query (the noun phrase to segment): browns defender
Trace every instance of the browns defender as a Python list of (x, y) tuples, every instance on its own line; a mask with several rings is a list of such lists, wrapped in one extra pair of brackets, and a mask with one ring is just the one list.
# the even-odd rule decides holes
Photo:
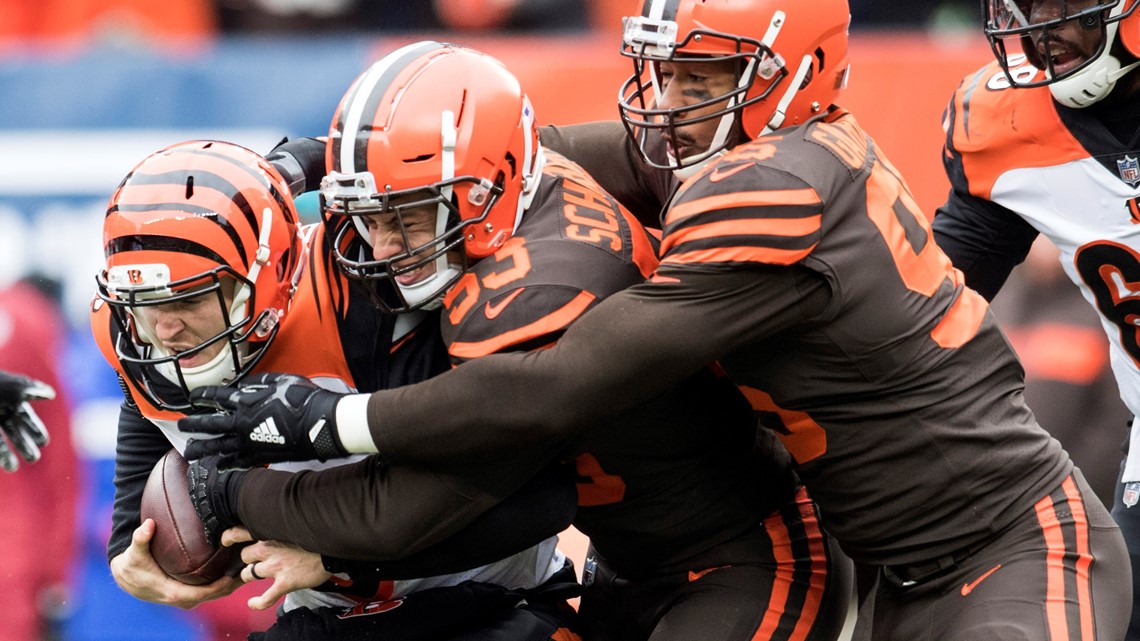
[[(457, 46), (424, 43), (412, 53), (393, 52), (364, 74), (347, 93), (330, 130), (329, 171), (321, 189), (330, 219), (348, 215), (355, 223), (340, 228), (346, 240), (353, 229), (365, 244), (338, 256), (347, 273), (388, 286), (388, 306), (409, 310), (443, 296), (442, 333), (456, 365), (497, 353), (541, 351), (555, 345), (565, 331), (607, 297), (645, 279), (657, 265), (653, 239), (579, 167), (536, 144), (532, 112), (516, 80), (497, 61)], [(580, 614), (588, 638), (625, 638), (834, 639), (846, 613), (847, 577), (829, 557), (828, 538), (818, 526), (814, 510), (783, 463), (755, 453), (755, 420), (743, 397), (722, 376), (700, 367), (656, 398), (607, 418), (582, 424), (581, 431), (565, 438), (507, 444), (493, 456), (450, 458), (446, 443), (435, 443), (449, 466), (463, 465), (468, 474), (522, 480), (553, 457), (574, 459), (580, 478), (577, 524), (593, 542)], [(248, 472), (235, 499), (242, 522), (257, 530), (272, 520), (273, 536), (314, 545), (338, 532), (306, 533), (286, 515), (265, 514), (260, 497), (264, 472)], [(362, 499), (356, 489), (342, 486), (312, 500), (335, 509)], [(224, 408), (228, 390), (213, 398)]]

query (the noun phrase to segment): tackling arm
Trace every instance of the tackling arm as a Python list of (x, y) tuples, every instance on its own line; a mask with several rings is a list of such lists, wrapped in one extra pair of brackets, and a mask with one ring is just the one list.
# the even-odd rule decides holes
[(586, 431), (597, 418), (629, 410), (661, 393), (731, 351), (799, 322), (807, 301), (829, 293), (821, 278), (803, 279), (808, 270), (780, 268), (728, 269), (662, 267), (651, 281), (610, 296), (570, 327), (554, 347), (534, 353), (493, 355), (477, 359), (420, 384), (373, 393), (366, 404), (371, 439), (383, 456), (393, 461), (413, 461), (448, 464), (536, 443), (564, 443)]
[(325, 154), (326, 140), (322, 138), (303, 137), (291, 140), (282, 140), (266, 157), (288, 183), (292, 194), (295, 197), (303, 193), (317, 189), (325, 173)]
[[(283, 540), (332, 557), (379, 562), (398, 561), (422, 551), (404, 562), (377, 566), (388, 579), (395, 575), (424, 576), (465, 569), (515, 553), (564, 529), (573, 517), (577, 497), (573, 481), (566, 468), (554, 465), (538, 476), (533, 466), (527, 466), (523, 456), (517, 455), (503, 466), (471, 465), (455, 474), (440, 474), (417, 466), (389, 467), (377, 457), (325, 470), (294, 473), (259, 468), (246, 472), (237, 493), (237, 519), (258, 539)], [(488, 514), (488, 510), (510, 494), (512, 498)], [(463, 529), (464, 536), (450, 541), (449, 537)], [(535, 464), (542, 469), (548, 457)]]
[[(353, 578), (354, 585), (371, 585), (381, 580), (397, 580), (457, 573), (497, 561), (533, 546), (563, 531), (570, 526), (576, 512), (577, 492), (573, 465), (554, 463), (501, 503), (479, 516), (469, 525), (453, 536), (404, 558), (385, 561), (354, 561), (324, 556), (325, 568), (332, 573), (345, 572)], [(373, 554), (371, 547), (353, 554), (362, 557)], [(374, 590), (364, 595), (376, 594)]]

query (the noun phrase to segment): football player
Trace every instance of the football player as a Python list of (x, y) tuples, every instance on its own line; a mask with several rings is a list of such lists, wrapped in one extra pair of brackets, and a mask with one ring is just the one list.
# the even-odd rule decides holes
[[(188, 436), (176, 430), (176, 420), (192, 410), (187, 395), (202, 385), (241, 381), (253, 389), (257, 372), (269, 368), (308, 377), (333, 390), (373, 389), (419, 381), (447, 366), (431, 313), (395, 317), (376, 313), (360, 290), (335, 269), (322, 225), (299, 226), (288, 186), (267, 160), (235, 144), (191, 140), (148, 156), (125, 178), (109, 202), (104, 228), (105, 268), (98, 276), (99, 294), (92, 306), (92, 330), (107, 360), (119, 373), (126, 397), (120, 415), (116, 462), (116, 496), (108, 554), (114, 578), (125, 591), (141, 599), (187, 608), (231, 592), (242, 582), (226, 576), (206, 586), (187, 586), (164, 575), (148, 551), (155, 523), (140, 521), (140, 498), (151, 467), (172, 446), (183, 452)], [(434, 557), (423, 575), (402, 568), (393, 576), (381, 574), (386, 568), (318, 557), (316, 571), (328, 579), (334, 569), (339, 576), (319, 590), (292, 591), (284, 604), (285, 612), (335, 606), (361, 608), (361, 615), (301, 625), (287, 614), (264, 638), (325, 638), (349, 629), (401, 625), (411, 612), (420, 612), (413, 624), (423, 635), (478, 630), (486, 638), (542, 640), (559, 633), (573, 613), (564, 600), (523, 595), (520, 590), (575, 586), (574, 575), (552, 537), (542, 536), (539, 543), (500, 559), (442, 572)], [(448, 476), (410, 468), (389, 472), (375, 460), (334, 459), (330, 450), (315, 450), (311, 460), (289, 469), (358, 465), (375, 469), (369, 491), (407, 495), (407, 509), (395, 516), (400, 526), (369, 541), (377, 559), (393, 558), (423, 547), (427, 537), (472, 519), (486, 489), (459, 486)], [(276, 577), (272, 567), (258, 566), (257, 545), (243, 550), (244, 581)], [(356, 511), (396, 509), (379, 497), (371, 505), (357, 504)], [(367, 617), (405, 602), (400, 617)], [(566, 499), (566, 516), (556, 527), (565, 527), (574, 505)], [(192, 487), (212, 490), (192, 475)], [(261, 436), (271, 443), (276, 437), (268, 427)], [(267, 608), (276, 597), (257, 602)], [(367, 605), (381, 599), (387, 608)], [(430, 612), (448, 610), (446, 619)]]
[[(935, 214), (934, 237), (969, 284), (989, 300), (999, 291), (1013, 267), (1024, 260), (1036, 236), (1042, 233), (1057, 247), (1063, 269), (1098, 313), (1109, 342), (1111, 364), (1124, 404), (1134, 416), (1140, 414), (1140, 348), (1134, 322), (1135, 284), (1140, 268), (1140, 116), (1140, 4), (1134, 0), (987, 0), (983, 27), (997, 60), (964, 79), (951, 100), (943, 120), (947, 135), (943, 161), (952, 186), (948, 202)], [(1126, 638), (1140, 641), (1140, 431), (1133, 420), (1112, 513), (1124, 533), (1133, 566), (1133, 615)]]
[(21, 459), (32, 464), (41, 458), (40, 449), (48, 444), (49, 436), (45, 426), (28, 401), (53, 399), (56, 395), (54, 389), (45, 383), (10, 372), (0, 371), (0, 431), (3, 435), (0, 439), (0, 466), (7, 472), (17, 471)]
[[(533, 352), (551, 347), (572, 324), (610, 295), (646, 279), (657, 265), (653, 238), (579, 167), (538, 144), (532, 109), (516, 78), (495, 59), (466, 48), (426, 41), (391, 53), (362, 74), (345, 95), (329, 130), (328, 171), (321, 188), (325, 214), (338, 231), (333, 244), (341, 268), (349, 275), (375, 284), (385, 308), (402, 313), (442, 302), (441, 331), (455, 366), (499, 352)], [(819, 527), (814, 507), (798, 487), (786, 462), (756, 452), (756, 422), (744, 398), (724, 377), (699, 366), (651, 401), (584, 423), (580, 432), (564, 439), (526, 440), (480, 456), (451, 459), (445, 464), (457, 474), (522, 481), (554, 455), (573, 460), (579, 476), (576, 526), (591, 538), (592, 550), (583, 570), (585, 591), (579, 612), (586, 637), (593, 639), (833, 639), (844, 623), (850, 576), (829, 554), (829, 538)], [(348, 531), (366, 533), (373, 523), (341, 522), (338, 508), (367, 498), (344, 483), (313, 497), (315, 506), (338, 507), (323, 518), (330, 526), (300, 525), (293, 515), (264, 509), (274, 502), (261, 470), (250, 470), (233, 493), (238, 519), (259, 537), (295, 541), (313, 550)], [(188, 453), (228, 450), (229, 435), (188, 446)], [(237, 457), (239, 464), (292, 447), (287, 443)], [(228, 389), (197, 400), (228, 410)], [(211, 420), (195, 424), (212, 432)]]
[[(1124, 542), (1115, 524), (1058, 444), (1038, 425), (1022, 397), (1023, 371), (986, 306), (934, 243), (929, 225), (898, 173), (850, 114), (833, 103), (846, 83), (849, 10), (845, 0), (809, 1), (647, 0), (623, 28), (624, 51), (636, 69), (621, 96), (621, 110), (648, 161), (689, 174), (665, 212), (661, 264), (648, 281), (615, 293), (582, 317), (549, 350), (482, 357), (419, 385), (338, 400), (335, 412), (290, 414), (283, 408), (229, 400), (234, 416), (187, 419), (187, 426), (228, 424), (242, 453), (259, 449), (241, 435), (269, 416), (301, 426), (335, 419), (342, 446), (425, 463), (571, 437), (592, 421), (646, 401), (715, 359), (744, 392), (763, 423), (781, 437), (831, 531), (854, 561), (879, 568), (871, 631), (875, 639), (976, 639), (1000, 630), (1015, 638), (1120, 638), (1126, 625), (1130, 585)], [(331, 394), (315, 390), (310, 408), (324, 407)]]

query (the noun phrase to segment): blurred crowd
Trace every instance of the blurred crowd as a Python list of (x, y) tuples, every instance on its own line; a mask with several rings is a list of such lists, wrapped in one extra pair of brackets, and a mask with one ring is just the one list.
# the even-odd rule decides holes
[[(221, 34), (306, 35), (369, 31), (493, 30), (518, 32), (539, 31), (566, 31), (619, 28), (619, 18), (629, 8), (623, 0), (173, 0), (159, 3), (148, 0), (6, 0), (0, 4), (0, 41), (68, 40), (152, 38), (206, 38)], [(939, 2), (915, 3), (899, 0), (853, 0), (851, 6), (854, 29), (975, 26), (977, 22), (978, 3), (968, 0), (943, 0)]]

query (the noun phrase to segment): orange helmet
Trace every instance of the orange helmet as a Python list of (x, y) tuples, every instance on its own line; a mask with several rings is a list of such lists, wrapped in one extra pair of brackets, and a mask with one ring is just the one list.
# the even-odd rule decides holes
[[(847, 47), (850, 16), (847, 0), (643, 0), (641, 14), (624, 18), (622, 54), (634, 60), (634, 72), (619, 91), (619, 109), (630, 135), (639, 142), (645, 160), (654, 166), (676, 170), (697, 165), (734, 144), (730, 132), (739, 125), (749, 140), (783, 127), (797, 125), (826, 110), (846, 84), (848, 70)], [(656, 96), (660, 94), (658, 62), (704, 62), (729, 59), (737, 64), (737, 83), (732, 91), (683, 108), (657, 109)], [(647, 156), (644, 137), (649, 129), (673, 134), (675, 128), (720, 117), (718, 132), (709, 149), (683, 158), (672, 148), (667, 162)], [(721, 104), (725, 106), (713, 113), (688, 118), (685, 112)]]
[[(259, 155), (238, 145), (214, 141), (187, 141), (148, 156), (127, 175), (109, 201), (104, 227), (105, 268), (97, 277), (99, 298), (109, 306), (118, 332), (113, 346), (123, 372), (150, 403), (165, 410), (186, 411), (189, 391), (203, 385), (226, 384), (247, 374), (272, 342), (289, 307), (303, 245), (298, 233), (298, 220), (288, 186), (275, 169)], [(169, 349), (156, 338), (154, 325), (146, 317), (156, 306), (203, 304), (209, 310), (217, 300), (219, 332), (188, 348)], [(208, 362), (190, 367), (182, 363), (219, 342), (224, 347)]]
[[(322, 208), (340, 267), (350, 277), (387, 282), (379, 290), (382, 306), (397, 312), (439, 305), (440, 296), (460, 277), (467, 259), (477, 260), (495, 252), (514, 232), (541, 176), (542, 157), (532, 108), (517, 79), (496, 59), (471, 49), (437, 42), (420, 42), (398, 50), (377, 61), (356, 79), (343, 98), (331, 123), (326, 160), (328, 173), (321, 186)], [(382, 260), (373, 260), (362, 216), (393, 215), (403, 230), (401, 210), (435, 204), (437, 208), (434, 240)], [(395, 277), (434, 262), (434, 275), (411, 285), (400, 284)], [(447, 253), (462, 246), (461, 265), (450, 264)], [(353, 225), (335, 224), (337, 216), (352, 216)]]
[[(1068, 107), (1081, 108), (1098, 102), (1110, 93), (1119, 79), (1137, 67), (1138, 62), (1120, 60), (1113, 46), (1119, 38), (1125, 52), (1135, 58), (1140, 57), (1140, 0), (982, 0), (984, 15), (984, 32), (998, 61), (1013, 87), (1031, 87), (1048, 85), (1055, 99)], [(1095, 50), (1090, 52), (1073, 51), (1073, 45), (1056, 38), (1057, 30), (1066, 22), (1076, 23), (1082, 31), (1096, 30), (1098, 38)], [(1063, 59), (1088, 53), (1077, 65)]]

